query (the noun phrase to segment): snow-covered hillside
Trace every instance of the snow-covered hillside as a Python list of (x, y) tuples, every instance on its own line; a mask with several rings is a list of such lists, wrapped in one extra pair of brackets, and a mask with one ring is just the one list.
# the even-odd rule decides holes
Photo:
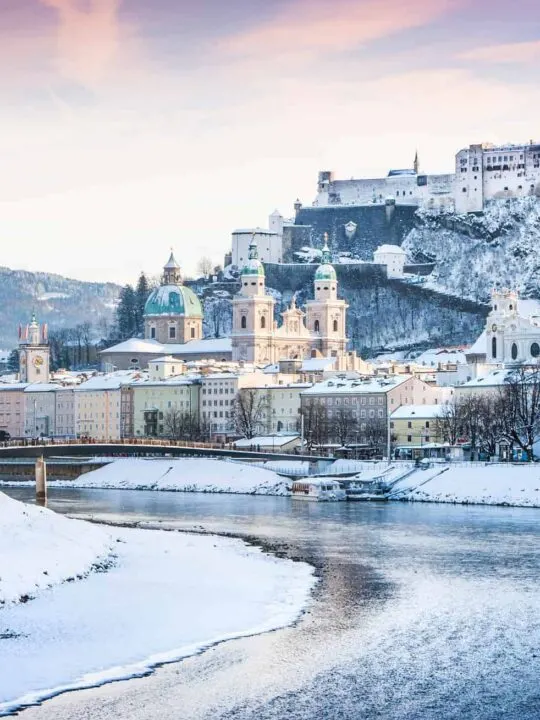
[(114, 546), (110, 533), (101, 528), (83, 522), (68, 519), (46, 509), (19, 503), (0, 492), (0, 604), (30, 598), (39, 590), (85, 575), (94, 567), (105, 564)]
[(540, 241), (540, 203), (534, 196), (522, 199), (498, 200), (488, 205), (483, 215), (459, 215), (449, 212), (434, 212), (419, 210), (417, 214), (421, 224), (408, 234), (402, 246), (411, 259), (433, 258), (437, 261), (432, 278), (432, 286), (450, 294), (482, 302), (488, 302), (490, 291), (495, 284), (516, 289), (525, 297), (540, 297), (540, 259), (538, 255), (538, 248)]

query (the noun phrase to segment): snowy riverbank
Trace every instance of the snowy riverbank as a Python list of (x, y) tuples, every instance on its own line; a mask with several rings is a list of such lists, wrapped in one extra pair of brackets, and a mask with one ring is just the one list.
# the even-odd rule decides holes
[[(67, 690), (98, 685), (114, 680), (143, 675), (156, 665), (177, 660), (226, 639), (264, 632), (290, 624), (299, 616), (308, 601), (315, 580), (310, 566), (270, 556), (238, 540), (151, 530), (106, 529), (18, 503), (0, 494), (0, 575), (5, 599), (14, 599), (27, 592), (34, 598), (24, 603), (5, 603), (0, 610), (0, 715), (37, 702)], [(95, 557), (107, 557), (111, 543), (114, 547), (115, 560), (106, 572), (91, 572), (81, 579), (77, 578), (92, 567)], [(32, 547), (34, 562), (18, 567), (9, 550), (20, 544)], [(39, 573), (46, 573), (47, 580), (40, 584)], [(60, 582), (74, 576), (75, 582)], [(19, 517), (16, 526), (9, 518)]]
[(162, 459), (150, 458), (119, 459), (98, 469), (82, 475), (74, 481), (56, 481), (54, 487), (102, 488), (158, 490), (192, 492), (232, 493), (270, 495), (288, 495), (286, 479), (279, 476), (274, 471), (251, 465), (206, 458), (168, 458)]
[(455, 464), (450, 466), (438, 465), (422, 470), (418, 470), (394, 485), (392, 499), (423, 502), (479, 504), (488, 505), (507, 505), (521, 507), (540, 507), (540, 464), (475, 464)]

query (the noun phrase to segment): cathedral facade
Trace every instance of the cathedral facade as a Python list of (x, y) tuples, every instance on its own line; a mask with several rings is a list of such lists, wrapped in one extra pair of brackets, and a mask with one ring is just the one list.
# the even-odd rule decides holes
[(290, 307), (282, 315), (282, 323), (278, 326), (274, 319), (275, 299), (266, 292), (264, 266), (258, 258), (257, 246), (253, 238), (249, 248), (249, 258), (240, 273), (241, 288), (239, 293), (233, 300), (232, 360), (252, 362), (258, 364), (272, 364), (285, 359), (303, 359), (311, 357), (341, 357), (347, 355), (346, 318), (347, 303), (337, 296), (338, 280), (332, 263), (326, 237), (322, 261), (315, 274), (314, 283), (314, 299), (307, 302), (305, 313), (297, 307), (294, 298)]

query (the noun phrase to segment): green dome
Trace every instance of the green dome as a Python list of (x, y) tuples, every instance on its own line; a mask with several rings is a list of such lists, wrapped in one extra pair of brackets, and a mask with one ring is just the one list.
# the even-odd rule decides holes
[(244, 265), (241, 271), (241, 276), (260, 276), (264, 277), (265, 273), (263, 265), (259, 259), (252, 258)]
[(330, 264), (323, 264), (318, 267), (315, 276), (315, 281), (320, 280), (337, 281), (337, 278), (335, 268)]
[(188, 317), (202, 317), (202, 308), (199, 300), (192, 290), (185, 286), (165, 285), (157, 288), (152, 291), (146, 302), (144, 312), (144, 316), (161, 316), (182, 315)]

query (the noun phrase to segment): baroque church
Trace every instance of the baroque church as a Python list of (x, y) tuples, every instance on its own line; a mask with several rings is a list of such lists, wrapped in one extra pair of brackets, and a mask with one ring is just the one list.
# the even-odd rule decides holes
[(353, 353), (347, 352), (346, 321), (347, 303), (337, 297), (338, 283), (335, 269), (332, 264), (327, 235), (325, 235), (325, 242), (322, 252), (322, 264), (317, 268), (314, 279), (314, 299), (307, 301), (305, 313), (297, 307), (294, 298), (289, 309), (282, 313), (283, 320), (280, 326), (274, 321), (275, 299), (266, 292), (264, 266), (259, 259), (256, 242), (252, 239), (249, 249), (249, 259), (240, 272), (241, 289), (233, 301), (232, 360), (251, 362), (262, 365), (276, 363), (280, 360), (331, 357), (347, 359), (340, 369), (354, 369), (355, 361), (360, 359)]

